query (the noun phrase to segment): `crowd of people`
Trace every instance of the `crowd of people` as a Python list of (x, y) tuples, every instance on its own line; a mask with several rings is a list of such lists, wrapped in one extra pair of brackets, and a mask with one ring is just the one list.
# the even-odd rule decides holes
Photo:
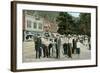
[(54, 57), (52, 58), (57, 58), (57, 59), (61, 58), (61, 55), (66, 56), (69, 58), (72, 58), (72, 54), (76, 54), (80, 55), (81, 51), (80, 47), (81, 48), (82, 48), (81, 45), (81, 44), (85, 46), (88, 50), (91, 48), (90, 45), (90, 37), (89, 37), (85, 35), (70, 35), (70, 34), (66, 36), (65, 35), (61, 36), (62, 35), (56, 35), (55, 37), (51, 37), (45, 36), (47, 37), (42, 37), (38, 36), (34, 37), (35, 46), (36, 54), (36, 58), (41, 58), (41, 57), (45, 58), (43, 57), (49, 58)]

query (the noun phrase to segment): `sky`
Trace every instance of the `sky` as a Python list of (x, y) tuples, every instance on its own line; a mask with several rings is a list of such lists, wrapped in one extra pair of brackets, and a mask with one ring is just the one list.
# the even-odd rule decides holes
[(75, 17), (79, 17), (79, 14), (81, 13), (75, 12), (67, 12), (70, 14)]

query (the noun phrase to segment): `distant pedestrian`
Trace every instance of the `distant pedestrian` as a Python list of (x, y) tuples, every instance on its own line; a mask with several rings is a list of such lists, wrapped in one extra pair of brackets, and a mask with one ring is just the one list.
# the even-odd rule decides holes
[(60, 54), (61, 44), (61, 39), (58, 35), (57, 42), (57, 58), (60, 58)]
[(56, 51), (56, 59), (58, 57), (58, 53), (57, 42), (57, 38), (54, 39)]
[(53, 46), (53, 44), (51, 42), (48, 47), (48, 54), (49, 58), (51, 54), (51, 49)]
[(74, 54), (76, 49), (76, 39), (73, 39), (73, 43), (72, 54)]
[(72, 58), (72, 40), (71, 36), (68, 36), (68, 57), (71, 58)]
[(64, 55), (68, 55), (68, 37), (65, 37), (65, 41), (64, 39), (65, 43), (63, 44), (64, 54)]
[(39, 37), (35, 38), (35, 46), (36, 54), (36, 58), (40, 58), (41, 56), (42, 51), (41, 53), (42, 49), (41, 47), (42, 47), (41, 39), (42, 38)]
[(79, 56), (80, 53), (81, 44), (79, 40), (79, 38), (77, 41), (77, 45), (76, 52)]

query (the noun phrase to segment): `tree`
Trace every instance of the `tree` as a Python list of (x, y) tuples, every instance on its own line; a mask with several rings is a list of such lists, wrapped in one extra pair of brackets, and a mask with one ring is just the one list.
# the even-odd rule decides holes
[(80, 29), (79, 27), (80, 32), (86, 35), (91, 36), (90, 31), (91, 33), (91, 14), (89, 13), (80, 13), (80, 26), (79, 24)]
[(73, 32), (74, 27), (73, 26), (74, 23), (73, 18), (71, 15), (66, 12), (60, 12), (58, 18), (57, 16), (57, 20), (56, 20), (58, 23), (58, 31), (56, 31), (62, 35), (65, 34), (72, 34)]

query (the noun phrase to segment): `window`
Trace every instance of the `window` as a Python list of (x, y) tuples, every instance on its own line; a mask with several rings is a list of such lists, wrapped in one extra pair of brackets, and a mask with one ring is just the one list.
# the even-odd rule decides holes
[(42, 29), (42, 23), (39, 23), (39, 27), (37, 28)]
[(33, 24), (33, 28), (36, 29), (37, 29), (37, 23), (35, 21)]
[(37, 15), (35, 15), (35, 19), (38, 20), (40, 20), (40, 17)]
[(31, 28), (31, 23), (33, 23), (29, 20), (27, 20), (27, 28)]

